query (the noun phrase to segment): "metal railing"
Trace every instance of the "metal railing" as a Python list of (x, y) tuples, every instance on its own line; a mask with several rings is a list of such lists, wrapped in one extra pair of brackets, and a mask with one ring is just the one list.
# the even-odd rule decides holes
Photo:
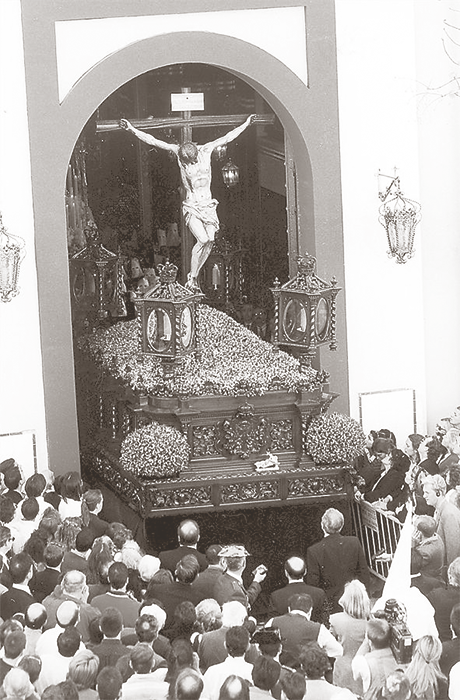
[[(395, 516), (390, 513), (374, 508), (372, 504), (362, 501), (352, 501), (352, 514), (354, 531), (363, 546), (369, 568), (380, 580), (386, 580), (391, 563), (391, 559), (395, 552), (403, 525)], [(389, 561), (380, 560), (378, 556), (384, 553), (392, 555)]]

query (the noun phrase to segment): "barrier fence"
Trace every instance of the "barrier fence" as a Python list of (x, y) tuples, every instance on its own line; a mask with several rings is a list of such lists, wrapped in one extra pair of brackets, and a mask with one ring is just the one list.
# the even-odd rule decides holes
[(365, 553), (369, 569), (381, 580), (386, 580), (392, 560), (387, 561), (380, 560), (378, 556), (384, 553), (394, 555), (403, 525), (395, 516), (388, 512), (378, 510), (365, 501), (352, 501), (352, 513), (354, 532), (361, 542)]

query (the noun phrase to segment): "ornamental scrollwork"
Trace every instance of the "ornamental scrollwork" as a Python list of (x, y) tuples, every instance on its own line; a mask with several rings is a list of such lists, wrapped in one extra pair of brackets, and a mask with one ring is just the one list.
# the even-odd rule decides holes
[(294, 479), (288, 480), (288, 498), (309, 496), (328, 495), (333, 495), (344, 492), (344, 480), (339, 476), (317, 476), (313, 477), (308, 477), (304, 479)]
[(139, 491), (135, 484), (125, 477), (105, 459), (97, 458), (94, 463), (95, 470), (109, 488), (121, 497), (127, 504), (130, 508), (143, 514), (144, 510), (143, 500)]
[(211, 486), (203, 486), (195, 488), (175, 488), (170, 490), (162, 489), (152, 489), (147, 492), (146, 497), (149, 506), (156, 508), (170, 508), (188, 506), (207, 505), (211, 504)]
[(192, 452), (194, 457), (201, 457), (219, 454), (216, 444), (218, 437), (218, 427), (215, 425), (199, 425), (192, 428)]
[(227, 484), (221, 488), (221, 503), (234, 503), (252, 501), (279, 499), (279, 483), (276, 481), (258, 481), (258, 482)]
[(272, 421), (270, 427), (270, 447), (271, 451), (293, 449), (293, 424), (292, 419), (285, 419), (277, 421)]
[(256, 416), (252, 405), (246, 403), (239, 407), (233, 416), (230, 420), (224, 420), (221, 425), (221, 429), (220, 446), (221, 450), (231, 455), (236, 455), (243, 459), (247, 459), (250, 454), (262, 452), (265, 448), (268, 440), (269, 426), (268, 421), (264, 418)]

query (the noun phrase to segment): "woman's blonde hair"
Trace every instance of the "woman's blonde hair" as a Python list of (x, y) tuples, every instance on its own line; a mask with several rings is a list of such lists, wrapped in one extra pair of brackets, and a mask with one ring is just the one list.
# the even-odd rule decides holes
[(439, 683), (440, 680), (447, 680), (440, 668), (439, 661), (442, 651), (442, 644), (438, 638), (431, 635), (425, 635), (416, 642), (415, 648), (412, 659), (405, 673), (411, 684), (413, 696), (434, 700), (437, 696)]
[(78, 690), (84, 690), (90, 688), (95, 684), (98, 673), (100, 661), (98, 656), (89, 650), (84, 650), (77, 653), (70, 661), (68, 672), (68, 676), (75, 684)]
[(346, 613), (352, 618), (366, 620), (369, 618), (371, 607), (370, 600), (365, 587), (361, 581), (355, 579), (345, 584), (345, 590), (338, 602)]

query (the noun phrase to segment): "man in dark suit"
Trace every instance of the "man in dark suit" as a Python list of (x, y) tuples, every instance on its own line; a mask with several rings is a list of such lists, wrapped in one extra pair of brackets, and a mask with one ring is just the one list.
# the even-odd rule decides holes
[(129, 578), (129, 570), (123, 562), (113, 562), (109, 568), (108, 573), (108, 577), (111, 587), (109, 591), (100, 595), (94, 597), (91, 602), (91, 606), (99, 610), (103, 613), (106, 608), (115, 608), (119, 610), (122, 615), (124, 627), (128, 627), (133, 628), (137, 619), (139, 610), (140, 604), (127, 590)]
[(460, 660), (460, 603), (457, 603), (452, 609), (450, 616), (450, 625), (454, 635), (453, 639), (447, 640), (442, 643), (442, 652), (440, 660), (440, 666), (443, 673), (448, 677), (452, 666)]
[(333, 658), (343, 655), (343, 650), (341, 646), (326, 627), (322, 624), (311, 622), (310, 617), (312, 609), (312, 598), (307, 594), (293, 594), (289, 600), (289, 608), (287, 614), (275, 617), (268, 622), (266, 627), (279, 630), (282, 642), (282, 651), (280, 655), (280, 663), (293, 668), (299, 668), (300, 664), (299, 658), (301, 647), (309, 642), (316, 641), (327, 653), (328, 657)]
[(86, 575), (88, 568), (88, 564), (87, 560), (94, 542), (94, 536), (91, 530), (85, 527), (77, 534), (75, 542), (75, 548), (65, 553), (61, 565), (61, 573), (64, 574), (70, 571), (80, 571)]
[(155, 597), (163, 606), (167, 615), (165, 629), (169, 629), (174, 623), (174, 612), (177, 606), (184, 601), (190, 601), (195, 607), (201, 599), (199, 592), (195, 591), (192, 585), (199, 572), (199, 564), (197, 558), (193, 555), (187, 554), (178, 562), (175, 572), (175, 580), (170, 583), (159, 584), (154, 586)]
[(10, 618), (16, 613), (25, 613), (30, 604), (35, 603), (28, 584), (32, 577), (34, 571), (32, 558), (28, 554), (21, 552), (12, 557), (10, 563), (10, 573), (13, 583), (11, 587), (0, 596), (0, 606), (2, 618), (6, 620)]
[(206, 569), (208, 564), (205, 555), (197, 551), (197, 547), (200, 537), (200, 532), (198, 524), (193, 520), (188, 519), (181, 522), (178, 527), (177, 531), (179, 546), (172, 550), (167, 550), (159, 553), (159, 557), (161, 562), (161, 568), (170, 570), (174, 575), (177, 563), (187, 554), (193, 554), (198, 561), (200, 568), (200, 572)]
[(457, 557), (450, 565), (448, 569), (448, 583), (447, 588), (442, 586), (431, 591), (427, 596), (435, 611), (435, 623), (438, 630), (440, 641), (444, 642), (452, 638), (450, 626), (450, 617), (453, 607), (460, 602), (460, 557)]
[(279, 616), (288, 613), (288, 601), (291, 596), (295, 594), (307, 594), (311, 596), (313, 602), (313, 606), (311, 618), (313, 622), (318, 622), (322, 623), (328, 627), (329, 623), (326, 594), (322, 589), (309, 585), (304, 582), (304, 577), (306, 573), (306, 566), (303, 558), (296, 556), (291, 556), (285, 562), (285, 574), (289, 584), (273, 592), (270, 597), (270, 607), (274, 614)]
[(13, 539), (10, 528), (0, 524), (0, 593), (4, 592), (4, 589), (10, 588), (12, 585), (11, 575), (9, 569), (9, 564), (8, 555), (11, 550)]
[(423, 565), (423, 559), (421, 554), (413, 547), (411, 551), (410, 571), (411, 577), (411, 586), (419, 589), (422, 594), (426, 596), (433, 590), (440, 587), (443, 583), (440, 579), (426, 575), (427, 574), (420, 572)]
[(192, 584), (192, 586), (200, 595), (202, 600), (213, 598), (214, 592), (214, 587), (217, 581), (223, 573), (224, 569), (223, 570), (222, 560), (219, 556), (220, 551), (224, 548), (219, 544), (215, 544), (208, 547), (205, 554), (208, 565), (206, 569), (200, 573)]
[(61, 577), (60, 566), (64, 556), (64, 550), (62, 546), (57, 543), (51, 542), (46, 545), (43, 556), (44, 557), (45, 569), (35, 572), (30, 584), (31, 591), (36, 601), (41, 603), (44, 599), (52, 593), (59, 582)]
[(342, 536), (341, 531), (344, 524), (344, 518), (342, 512), (330, 507), (324, 514), (321, 521), (321, 525), (324, 535), (324, 539), (307, 549), (307, 584), (324, 589), (327, 597), (330, 613), (342, 611), (338, 601), (344, 590), (345, 583), (354, 579), (359, 579), (368, 589), (370, 581), (369, 572), (363, 548), (357, 537), (353, 536)]
[(27, 641), (25, 633), (16, 627), (12, 627), (10, 631), (7, 632), (3, 643), (2, 654), (0, 658), (0, 685), (2, 685), (5, 677), (11, 669), (17, 666), (23, 656)]
[(225, 571), (217, 580), (214, 589), (214, 593), (213, 597), (221, 606), (227, 602), (236, 600), (244, 605), (248, 611), (258, 596), (261, 590), (260, 584), (265, 578), (267, 574), (267, 570), (265, 566), (261, 565), (256, 568), (253, 573), (253, 580), (247, 589), (243, 585), (243, 573), (246, 567), (247, 556), (249, 555), (244, 546), (235, 544), (224, 547), (219, 553), (219, 557), (223, 560), (222, 565)]
[(88, 516), (89, 521), (87, 526), (93, 534), (94, 539), (105, 535), (109, 526), (109, 523), (101, 518), (99, 516), (103, 508), (104, 501), (102, 492), (98, 489), (90, 489), (85, 492), (82, 498), (89, 511)]
[(100, 628), (104, 636), (102, 641), (98, 644), (91, 647), (91, 649), (99, 659), (99, 671), (108, 666), (115, 666), (118, 660), (129, 653), (127, 647), (120, 641), (120, 637), (123, 626), (123, 616), (117, 608), (109, 607), (102, 612), (99, 622)]

